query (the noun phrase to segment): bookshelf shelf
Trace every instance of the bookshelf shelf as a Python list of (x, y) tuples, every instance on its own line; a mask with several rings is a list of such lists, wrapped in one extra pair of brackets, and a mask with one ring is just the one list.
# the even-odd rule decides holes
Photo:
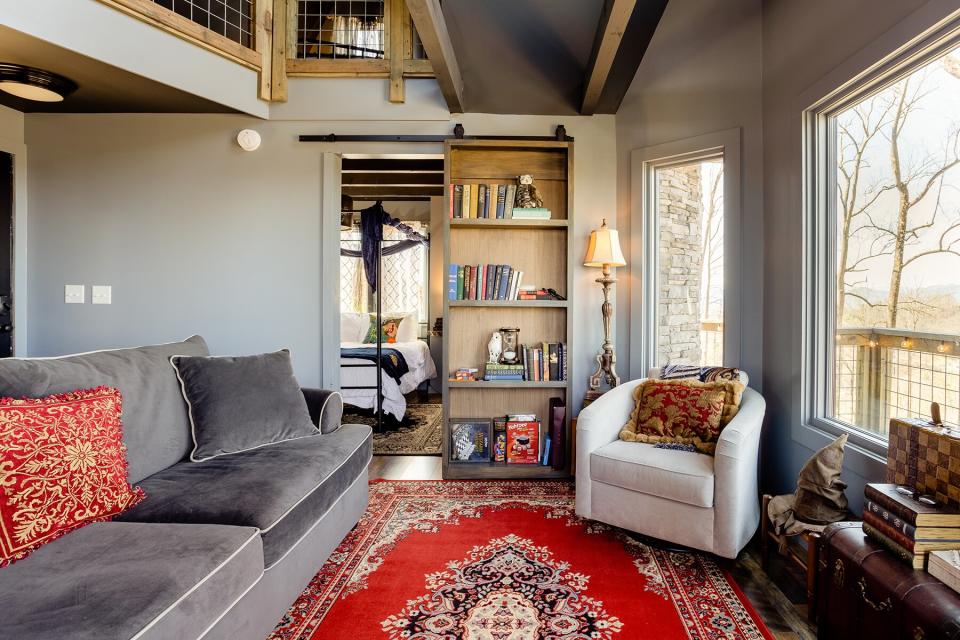
[(528, 220), (522, 219), (481, 219), (455, 219), (449, 220), (451, 228), (474, 228), (497, 229), (505, 230), (510, 229), (567, 229), (569, 225), (568, 220), (560, 219), (539, 220), (535, 219)]
[(482, 300), (449, 300), (449, 307), (536, 307), (559, 308), (567, 308), (569, 304), (567, 300), (514, 300), (504, 301)]
[(447, 381), (451, 388), (469, 388), (480, 390), (487, 388), (527, 388), (534, 389), (538, 388), (549, 389), (565, 389), (567, 386), (567, 381), (518, 381), (514, 380), (508, 381), (486, 381), (484, 380), (471, 382), (467, 381), (451, 381)]
[[(553, 289), (571, 296), (573, 264), (573, 142), (551, 142), (546, 144), (518, 139), (489, 141), (449, 140), (445, 148), (445, 184), (501, 185), (514, 182), (519, 175), (531, 173), (552, 219), (445, 218), (443, 227), (444, 239), (443, 274), (449, 274), (451, 265), (505, 264), (523, 273), (522, 284)], [(443, 377), (443, 477), (449, 479), (561, 479), (570, 477), (572, 381), (532, 381), (507, 380), (466, 382)], [(448, 300), (443, 300), (443, 373), (448, 375), (460, 367), (481, 367), (487, 358), (487, 343), (492, 332), (504, 327), (518, 327), (521, 344), (565, 343), (568, 363), (573, 363), (572, 300)], [(461, 463), (451, 460), (451, 420), (491, 419), (511, 414), (535, 414), (545, 427), (549, 425), (551, 398), (559, 398), (568, 406), (562, 433), (554, 439), (564, 439), (566, 459), (563, 470), (541, 465), (489, 463)], [(453, 189), (445, 189), (445, 212), (451, 211)]]

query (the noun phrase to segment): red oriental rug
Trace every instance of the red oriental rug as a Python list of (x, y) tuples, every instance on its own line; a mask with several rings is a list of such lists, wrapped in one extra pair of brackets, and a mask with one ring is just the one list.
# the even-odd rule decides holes
[(459, 481), (377, 481), (370, 485), (370, 506), (361, 521), (345, 539), (277, 626), (270, 640), (401, 640), (622, 640), (642, 638), (721, 640), (772, 638), (729, 575), (705, 554), (656, 549), (618, 529), (575, 516), (573, 486), (567, 482)]

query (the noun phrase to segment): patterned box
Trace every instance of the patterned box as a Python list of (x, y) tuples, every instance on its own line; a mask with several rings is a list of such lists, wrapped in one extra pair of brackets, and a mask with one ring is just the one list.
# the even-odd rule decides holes
[(887, 464), (887, 482), (915, 487), (920, 493), (933, 495), (939, 504), (960, 508), (960, 429), (949, 427), (938, 427), (917, 419), (890, 419)]

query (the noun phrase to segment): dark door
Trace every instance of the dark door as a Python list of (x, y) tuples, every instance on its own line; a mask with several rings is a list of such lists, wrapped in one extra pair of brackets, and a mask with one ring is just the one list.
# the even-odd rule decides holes
[(0, 151), (0, 357), (12, 357), (13, 303), (12, 274), (13, 239), (14, 176), (13, 155)]

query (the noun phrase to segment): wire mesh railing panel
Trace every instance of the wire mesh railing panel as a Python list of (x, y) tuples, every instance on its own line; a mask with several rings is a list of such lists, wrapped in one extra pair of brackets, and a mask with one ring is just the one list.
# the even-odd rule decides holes
[(302, 59), (329, 59), (384, 58), (385, 42), (384, 15), (384, 0), (298, 0), (298, 12), (296, 57)]
[(151, 0), (157, 4), (172, 11), (189, 20), (247, 48), (254, 48), (254, 0)]

